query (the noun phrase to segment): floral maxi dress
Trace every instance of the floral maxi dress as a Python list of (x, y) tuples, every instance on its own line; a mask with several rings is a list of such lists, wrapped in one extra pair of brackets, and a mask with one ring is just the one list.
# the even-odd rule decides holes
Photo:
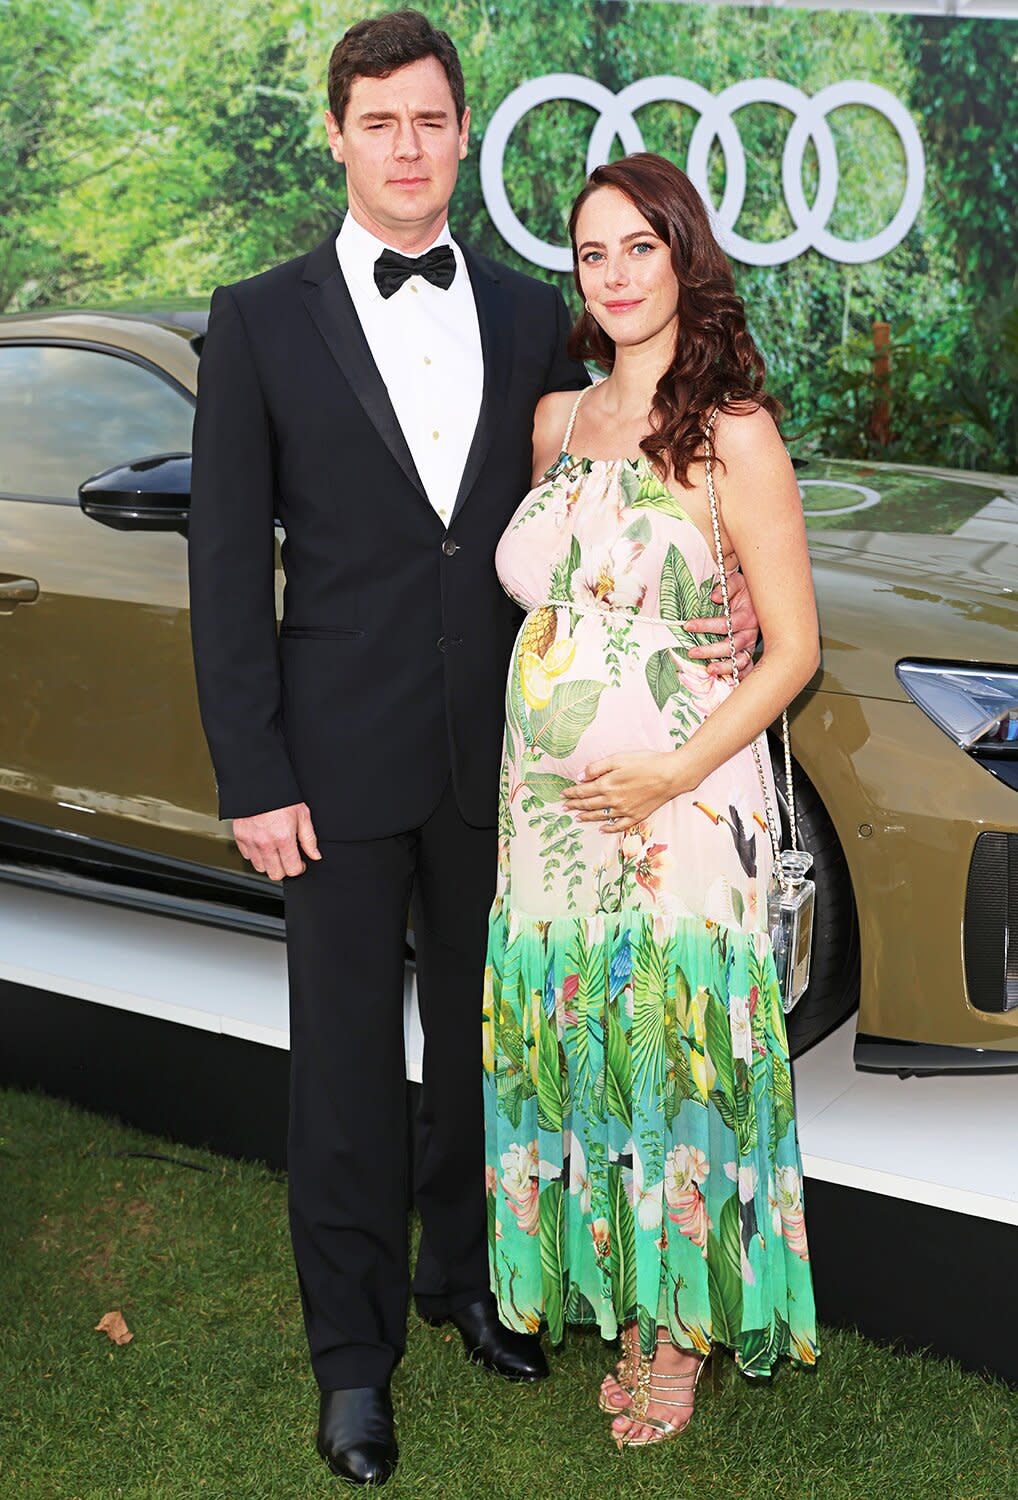
[(683, 743), (733, 689), (687, 654), (697, 640), (677, 622), (717, 611), (709, 597), (717, 578), (712, 548), (646, 461), (563, 457), (543, 483), (526, 496), (499, 544), (495, 563), (504, 589), (529, 612), (517, 637), (508, 677), (499, 813), (499, 877), (489, 923), (483, 1018), (488, 1230), (492, 1285), (505, 1324), (561, 1340), (565, 1323), (595, 1324), (607, 1339), (635, 1317), (648, 1354), (661, 1324), (676, 1344), (705, 1353), (713, 1342), (728, 1346), (745, 1374), (766, 1375), (780, 1356), (814, 1364), (817, 1341), (785, 1025), (764, 913), (771, 859), (758, 773), (749, 747), (630, 832), (612, 836), (573, 819), (560, 796), (590, 762), (627, 750), (670, 750)]

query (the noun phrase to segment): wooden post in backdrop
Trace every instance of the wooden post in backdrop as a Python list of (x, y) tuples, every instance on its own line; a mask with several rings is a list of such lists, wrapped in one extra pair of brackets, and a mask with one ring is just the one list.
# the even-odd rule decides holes
[(872, 323), (872, 335), (875, 354), (873, 362), (874, 392), (874, 403), (870, 421), (870, 432), (880, 446), (887, 446), (890, 440), (890, 323), (878, 319)]

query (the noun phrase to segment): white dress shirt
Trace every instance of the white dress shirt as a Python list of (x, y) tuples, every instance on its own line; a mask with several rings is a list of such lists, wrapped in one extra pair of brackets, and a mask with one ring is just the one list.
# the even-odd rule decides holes
[(336, 241), (338, 259), (369, 346), (384, 383), (428, 497), (440, 518), (448, 525), (480, 411), (483, 382), (483, 360), (476, 307), (465, 259), (446, 225), (434, 243), (451, 245), (456, 263), (456, 275), (445, 291), (415, 274), (388, 298), (383, 298), (374, 283), (374, 263), (386, 246), (347, 213)]

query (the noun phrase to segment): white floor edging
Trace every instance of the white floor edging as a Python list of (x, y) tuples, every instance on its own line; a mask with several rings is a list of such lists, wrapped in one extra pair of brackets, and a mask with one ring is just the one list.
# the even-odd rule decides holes
[[(1010, 1224), (1018, 1223), (1018, 1080), (1015, 1074), (902, 1079), (856, 1071), (852, 1062), (853, 1020), (798, 1059), (793, 1068), (800, 1140), (807, 1177)], [(285, 1050), (289, 1043), (285, 947), (279, 942), (32, 889), (0, 884), (0, 979), (88, 1001)], [(408, 966), (404, 1001), (407, 1075), (420, 1082), (423, 1044), (412, 971)], [(0, 990), (0, 1037), (3, 998)]]

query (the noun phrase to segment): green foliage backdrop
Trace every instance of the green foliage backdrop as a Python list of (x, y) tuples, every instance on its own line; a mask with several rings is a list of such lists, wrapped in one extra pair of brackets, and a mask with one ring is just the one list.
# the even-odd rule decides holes
[[(1018, 298), (1015, 281), (1018, 96), (1018, 23), (618, 0), (438, 0), (423, 7), (460, 45), (474, 121), (473, 145), (456, 193), (454, 227), (482, 249), (531, 272), (490, 225), (481, 192), (476, 154), (486, 123), (507, 93), (525, 79), (553, 71), (582, 73), (615, 88), (655, 73), (678, 73), (716, 92), (738, 79), (770, 75), (812, 92), (841, 79), (871, 79), (901, 98), (917, 121), (928, 156), (923, 212), (903, 243), (878, 263), (843, 267), (812, 251), (781, 267), (735, 269), (776, 388), (791, 410), (791, 428), (829, 452), (1012, 470), (1018, 467)], [(342, 177), (324, 147), (325, 68), (332, 45), (355, 18), (390, 8), (381, 0), (0, 0), (0, 308), (11, 311), (66, 304), (106, 304), (207, 295), (217, 283), (243, 277), (308, 248), (344, 208)], [(554, 102), (534, 110), (514, 132), (505, 161), (511, 201), (523, 222), (542, 238), (562, 242), (570, 201), (580, 185), (593, 113), (581, 105)], [(887, 222), (900, 198), (905, 166), (894, 130), (869, 110), (845, 108), (832, 116), (842, 184), (830, 228), (850, 238), (873, 233)], [(738, 115), (749, 164), (749, 189), (738, 229), (756, 238), (775, 239), (791, 228), (780, 189), (780, 161), (790, 117), (779, 108), (753, 105)], [(870, 430), (873, 389), (870, 328), (878, 317), (892, 324), (891, 442), (879, 443)], [(682, 107), (656, 103), (637, 116), (647, 144), (683, 164), (696, 115)], [(716, 194), (724, 182), (718, 150), (711, 166)], [(815, 160), (806, 155), (806, 197), (815, 183)]]

